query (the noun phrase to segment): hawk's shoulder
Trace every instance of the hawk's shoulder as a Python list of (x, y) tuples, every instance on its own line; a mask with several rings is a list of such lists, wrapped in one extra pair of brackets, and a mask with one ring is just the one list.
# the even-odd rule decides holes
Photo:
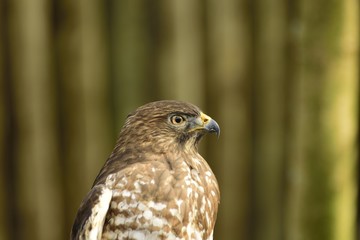
[(71, 233), (71, 239), (100, 239), (102, 232), (106, 214), (107, 214), (112, 196), (112, 190), (108, 189), (105, 185), (101, 184), (101, 185), (94, 186), (84, 199), (78, 211)]

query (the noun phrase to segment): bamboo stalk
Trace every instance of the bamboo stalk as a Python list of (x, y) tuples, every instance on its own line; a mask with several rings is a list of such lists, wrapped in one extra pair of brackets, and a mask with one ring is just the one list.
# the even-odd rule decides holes
[(355, 169), (357, 148), (356, 143), (357, 128), (358, 70), (358, 51), (359, 43), (358, 39), (359, 5), (358, 1), (331, 1), (324, 2), (302, 1), (299, 5), (300, 28), (298, 45), (299, 51), (296, 57), (299, 61), (295, 70), (293, 90), (292, 123), (293, 127), (289, 153), (290, 163), (288, 210), (286, 239), (355, 239), (356, 187)]
[(208, 53), (207, 57), (208, 71), (206, 84), (207, 88), (207, 107), (222, 127), (222, 135), (216, 145), (209, 144), (207, 158), (212, 166), (219, 181), (221, 192), (221, 201), (214, 239), (249, 239), (250, 225), (249, 219), (250, 215), (249, 203), (250, 199), (249, 192), (250, 178), (251, 142), (251, 117), (250, 110), (251, 102), (250, 98), (251, 86), (248, 80), (251, 70), (250, 63), (251, 45), (250, 20), (247, 14), (248, 10), (245, 1), (235, 1), (229, 0), (221, 2), (210, 1), (207, 6), (207, 19), (208, 23), (207, 32), (208, 44), (206, 49)]
[(11, 2), (10, 18), (11, 36), (12, 72), (14, 79), (15, 115), (18, 126), (16, 160), (19, 196), (16, 202), (21, 216), (21, 226), (18, 230), (21, 239), (62, 239), (64, 229), (62, 223), (63, 214), (62, 195), (59, 178), (57, 131), (56, 132), (57, 121), (55, 111), (54, 94), (55, 88), (52, 75), (51, 52), (51, 45), (49, 37), (49, 6), (46, 1), (39, 0), (30, 2), (24, 1)]
[(286, 41), (285, 22), (286, 24), (285, 2), (281, 1), (262, 1), (260, 0), (255, 2), (254, 6), (255, 10), (254, 39), (254, 59), (255, 69), (253, 78), (254, 84), (254, 140), (253, 144), (254, 189), (254, 239), (265, 239), (274, 240), (281, 239), (282, 234), (283, 198), (284, 144), (285, 124), (285, 60)]

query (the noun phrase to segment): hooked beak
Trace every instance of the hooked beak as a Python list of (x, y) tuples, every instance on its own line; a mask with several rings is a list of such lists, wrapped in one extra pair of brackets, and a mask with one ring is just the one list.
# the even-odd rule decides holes
[(192, 130), (203, 130), (210, 133), (216, 133), (217, 137), (221, 136), (220, 135), (220, 128), (217, 122), (210, 117), (203, 113), (201, 113), (200, 117), (195, 120), (197, 126)]

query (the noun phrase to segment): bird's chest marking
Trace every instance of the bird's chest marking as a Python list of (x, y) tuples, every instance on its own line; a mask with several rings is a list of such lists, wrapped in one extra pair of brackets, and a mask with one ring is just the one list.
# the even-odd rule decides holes
[[(214, 223), (213, 220), (217, 210), (216, 194), (216, 190), (211, 187), (217, 184), (211, 171), (207, 166), (199, 165), (201, 164), (200, 159), (193, 159), (194, 167), (189, 167), (187, 174), (184, 179), (186, 190), (186, 202), (188, 209), (186, 218), (189, 223), (186, 227), (186, 231), (189, 236), (207, 236), (210, 234), (209, 230), (213, 228)], [(202, 167), (201, 172), (205, 173), (201, 175), (197, 169), (199, 166)], [(193, 231), (197, 228), (197, 232)]]
[(120, 178), (114, 175), (107, 178), (107, 185), (113, 189), (113, 198), (111, 202), (104, 229), (104, 235), (109, 237), (114, 236), (119, 239), (128, 237), (141, 228), (147, 239), (153, 236), (162, 236), (167, 239), (171, 239), (171, 236), (176, 237), (196, 239), (202, 239), (211, 233), (214, 224), (212, 220), (216, 211), (213, 207), (215, 196), (212, 195), (211, 185), (214, 177), (210, 169), (201, 170), (206, 174), (200, 174), (196, 165), (192, 168), (184, 162), (171, 170), (166, 170), (155, 167), (150, 168), (146, 174), (143, 172), (132, 173), (128, 175), (124, 175)]

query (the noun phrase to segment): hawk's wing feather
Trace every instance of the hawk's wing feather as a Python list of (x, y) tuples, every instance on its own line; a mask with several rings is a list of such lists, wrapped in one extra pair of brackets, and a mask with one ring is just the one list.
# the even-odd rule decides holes
[(105, 220), (110, 204), (112, 197), (112, 191), (104, 186), (106, 185), (98, 185), (93, 187), (86, 197), (83, 201), (78, 211), (76, 219), (72, 229), (71, 235), (71, 239), (79, 239), (100, 240), (102, 233)]

